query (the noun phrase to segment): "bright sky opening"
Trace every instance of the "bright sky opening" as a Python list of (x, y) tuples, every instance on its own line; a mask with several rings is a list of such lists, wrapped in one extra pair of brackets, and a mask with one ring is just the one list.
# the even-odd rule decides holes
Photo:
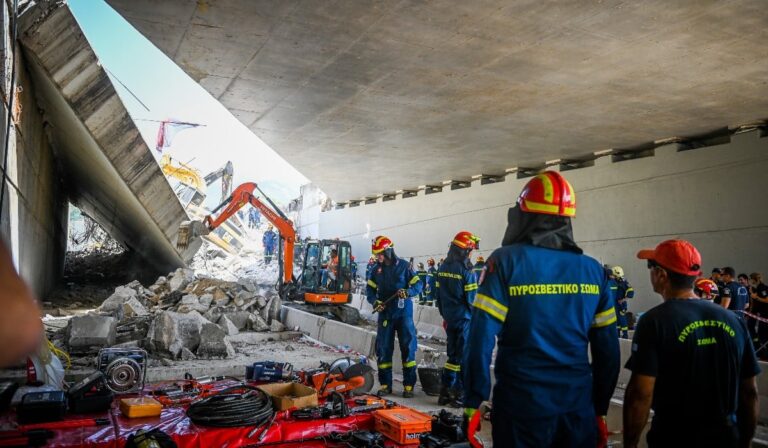
[[(69, 0), (70, 6), (102, 64), (107, 69), (115, 88), (144, 138), (158, 160), (162, 155), (154, 149), (160, 122), (168, 118), (204, 125), (180, 132), (173, 138), (171, 147), (165, 150), (176, 160), (186, 163), (199, 170), (202, 177), (221, 167), (230, 159), (234, 164), (234, 187), (244, 182), (254, 181), (276, 202), (284, 204), (299, 195), (299, 187), (309, 181), (239, 121), (222, 105), (102, 0)], [(220, 183), (209, 185), (206, 206), (215, 206), (220, 200)]]

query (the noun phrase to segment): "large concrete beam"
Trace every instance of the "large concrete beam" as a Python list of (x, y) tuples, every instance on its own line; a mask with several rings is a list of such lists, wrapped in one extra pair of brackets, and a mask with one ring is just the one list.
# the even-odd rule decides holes
[(21, 16), (20, 38), (36, 89), (38, 106), (43, 110), (46, 127), (56, 154), (62, 165), (70, 200), (94, 218), (114, 237), (126, 247), (135, 251), (151, 270), (167, 272), (185, 264), (193, 255), (197, 246), (180, 253), (175, 246), (179, 224), (187, 215), (164, 176), (68, 7), (60, 2), (42, 1)]

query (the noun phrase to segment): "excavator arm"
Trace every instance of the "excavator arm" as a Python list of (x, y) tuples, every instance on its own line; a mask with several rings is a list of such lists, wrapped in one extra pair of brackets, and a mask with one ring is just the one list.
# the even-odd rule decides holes
[[(250, 182), (239, 185), (210, 215), (207, 215), (202, 222), (196, 221), (182, 223), (177, 241), (177, 245), (180, 250), (184, 250), (193, 239), (209, 233), (214, 230), (248, 203), (259, 210), (265, 218), (276, 227), (280, 235), (281, 243), (279, 248), (282, 253), (280, 258), (282, 273), (282, 284), (287, 285), (293, 281), (293, 261), (295, 238), (295, 231), (292, 223), (270, 198), (261, 191), (256, 183)], [(269, 206), (253, 195), (254, 190), (258, 190), (268, 202)]]

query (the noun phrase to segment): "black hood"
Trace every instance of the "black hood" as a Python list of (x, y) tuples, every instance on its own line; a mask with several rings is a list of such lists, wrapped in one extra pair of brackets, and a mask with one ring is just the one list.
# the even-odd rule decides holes
[(580, 254), (584, 252), (574, 242), (571, 218), (553, 215), (523, 212), (517, 205), (508, 210), (508, 225), (501, 244), (505, 246), (518, 243), (524, 243), (547, 248), (569, 251)]
[(469, 253), (472, 252), (468, 249), (462, 249), (452, 244), (451, 244), (447, 255), (445, 260), (446, 262), (457, 261), (461, 263), (468, 268), (472, 268), (471, 262), (469, 259)]

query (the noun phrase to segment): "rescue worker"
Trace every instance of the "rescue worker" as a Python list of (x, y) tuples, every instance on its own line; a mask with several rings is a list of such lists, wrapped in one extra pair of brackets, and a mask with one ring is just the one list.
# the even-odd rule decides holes
[(696, 277), (701, 273), (701, 255), (693, 245), (683, 240), (667, 240), (650, 249), (638, 251), (637, 257), (646, 261), (653, 290), (663, 298), (663, 302), (645, 313), (636, 327), (631, 347), (631, 355), (625, 366), (632, 373), (625, 392), (623, 411), (623, 447), (634, 448), (639, 445), (642, 432), (648, 421), (650, 409), (655, 411), (647, 439), (647, 447), (713, 447), (724, 448), (749, 447), (757, 425), (759, 405), (756, 379), (760, 369), (743, 322), (734, 314), (696, 297), (693, 290)]
[(492, 427), (493, 445), (500, 447), (524, 446), (541, 447), (557, 446), (586, 447), (605, 446), (607, 442), (606, 412), (618, 378), (620, 357), (614, 303), (608, 288), (608, 278), (601, 264), (584, 254), (574, 241), (571, 221), (576, 211), (575, 194), (570, 184), (557, 172), (545, 171), (529, 181), (508, 213), (508, 225), (500, 248), (494, 251), (486, 262), (486, 276), (474, 302), (464, 362), (465, 416), (470, 419), (478, 407), (490, 395), (491, 383), (489, 368), (494, 347), (498, 338), (493, 396)]
[(718, 288), (718, 296), (714, 298), (714, 303), (720, 304), (721, 300), (720, 293), (724, 287), (724, 283), (722, 280), (722, 269), (718, 267), (712, 268), (711, 274), (709, 279), (715, 283)]
[(447, 358), (442, 375), (442, 385), (438, 401), (439, 406), (450, 405), (457, 408), (462, 406), (463, 394), (462, 368), (463, 354), (468, 332), (471, 315), (471, 308), (476, 296), (478, 287), (474, 270), (470, 260), (472, 250), (478, 249), (480, 239), (469, 231), (462, 231), (456, 234), (451, 244), (445, 262), (439, 267), (435, 298), (438, 309), (445, 322), (445, 326), (447, 338)]
[(485, 264), (485, 260), (483, 256), (478, 256), (475, 264), (473, 268), (473, 272), (475, 273), (478, 285), (482, 284), (484, 278)]
[(749, 304), (749, 290), (735, 281), (736, 273), (734, 267), (724, 267), (722, 277), (724, 285), (720, 291), (720, 304), (722, 307), (733, 311), (740, 319), (744, 318), (743, 312)]
[(262, 241), (264, 250), (265, 264), (270, 264), (275, 250), (277, 245), (277, 234), (273, 230), (273, 225), (268, 225), (267, 229), (263, 235)]
[(409, 266), (408, 262), (396, 256), (393, 243), (387, 236), (379, 236), (372, 242), (372, 253), (377, 257), (367, 284), (367, 301), (373, 305), (374, 312), (378, 312), (378, 321), (376, 341), (376, 353), (380, 388), (378, 392), (380, 396), (392, 393), (392, 358), (396, 333), (401, 353), (403, 370), (404, 398), (414, 397), (414, 386), (416, 382), (416, 364), (417, 336), (413, 318), (413, 304), (411, 298), (418, 296), (423, 288), (419, 278)]
[(628, 323), (626, 314), (628, 310), (628, 300), (634, 298), (634, 290), (627, 280), (624, 277), (624, 272), (622, 266), (613, 266), (611, 269), (611, 275), (616, 286), (614, 297), (616, 303), (617, 323), (620, 338), (628, 339)]
[(419, 305), (425, 305), (427, 301), (426, 293), (427, 289), (427, 280), (428, 274), (424, 267), (424, 264), (420, 262), (418, 265), (418, 269), (415, 273), (419, 276), (422, 286), (422, 290), (419, 296)]
[(435, 266), (435, 259), (430, 257), (427, 262), (427, 272), (426, 295), (426, 305), (430, 305), (430, 306), (434, 304), (434, 296), (436, 287), (437, 275), (437, 270)]

